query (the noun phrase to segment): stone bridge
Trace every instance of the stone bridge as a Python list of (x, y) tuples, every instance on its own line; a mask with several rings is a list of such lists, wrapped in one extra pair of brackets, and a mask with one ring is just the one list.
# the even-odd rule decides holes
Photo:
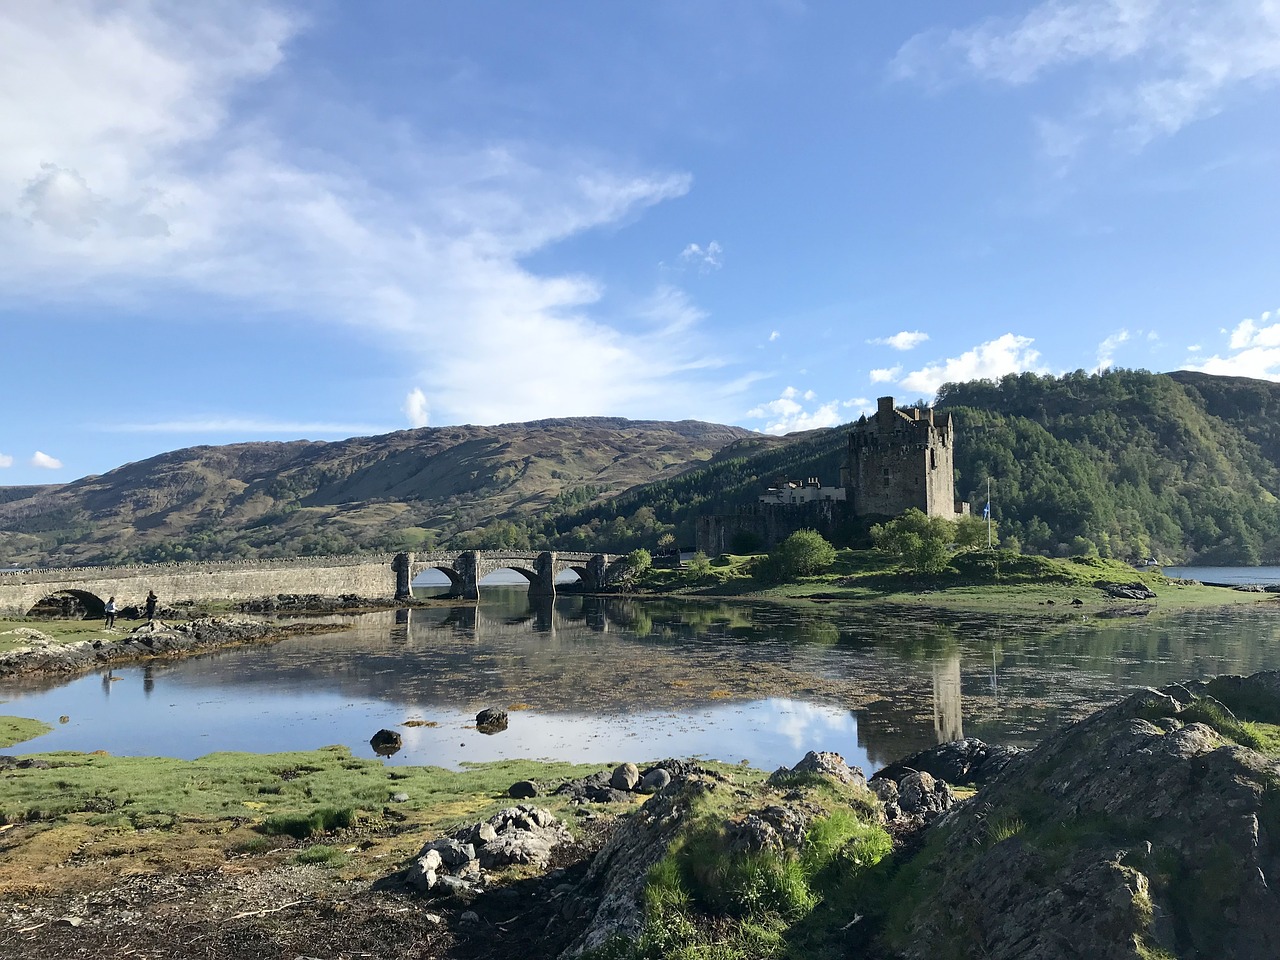
[(529, 579), (531, 597), (554, 596), (556, 578), (567, 569), (576, 572), (588, 591), (602, 590), (615, 580), (623, 558), (606, 554), (490, 551), (436, 552), (421, 554), (378, 555), (287, 560), (252, 560), (26, 570), (0, 573), (0, 616), (24, 616), (47, 597), (71, 595), (93, 614), (101, 614), (106, 599), (115, 597), (118, 608), (142, 605), (149, 590), (156, 592), (162, 605), (189, 602), (242, 601), (289, 594), (337, 597), (352, 595), (365, 599), (407, 599), (413, 578), (428, 568), (441, 570), (451, 582), (450, 596), (478, 600), (480, 581), (498, 569), (513, 569)]

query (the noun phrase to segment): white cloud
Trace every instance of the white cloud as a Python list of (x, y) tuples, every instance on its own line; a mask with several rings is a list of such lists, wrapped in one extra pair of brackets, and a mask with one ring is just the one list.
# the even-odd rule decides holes
[(14, 462), (14, 458), (10, 455), (0, 454), (0, 468), (8, 468), (12, 466)]
[(901, 374), (903, 368), (900, 364), (890, 368), (876, 368), (871, 370), (869, 375), (872, 383), (877, 383), (890, 382), (897, 379)]
[[(1280, 381), (1280, 311), (1265, 311), (1256, 319), (1244, 319), (1229, 333), (1229, 353), (1225, 356), (1215, 354), (1198, 362), (1186, 361), (1187, 368), (1217, 375), (1249, 377), (1276, 381)], [(1189, 352), (1199, 352), (1200, 345), (1187, 348)]]
[(771, 342), (778, 340), (780, 336), (780, 331), (775, 330), (770, 333), (768, 340)]
[(903, 331), (888, 337), (874, 339), (866, 341), (871, 344), (885, 345), (901, 351), (908, 351), (930, 339), (928, 334), (920, 331)]
[(1116, 131), (1137, 145), (1172, 134), (1188, 124), (1218, 112), (1236, 90), (1265, 90), (1280, 81), (1280, 7), (1272, 0), (1044, 0), (1020, 17), (990, 17), (972, 26), (953, 30), (934, 30), (914, 36), (901, 47), (890, 67), (891, 77), (937, 85), (969, 77), (1017, 86), (1032, 83), (1055, 71), (1082, 70), (1071, 82), (1080, 93), (1065, 118), (1037, 118), (1045, 153), (1066, 158), (1098, 131)]
[(429, 408), (426, 396), (420, 388), (415, 388), (407, 394), (402, 410), (406, 416), (411, 427), (416, 428), (426, 427), (429, 423)]
[(1116, 348), (1130, 339), (1129, 330), (1122, 329), (1103, 340), (1098, 346), (1096, 371), (1101, 372), (1108, 369), (1113, 365), (1114, 355)]
[(63, 463), (58, 459), (37, 450), (33, 455), (29, 462), (32, 467), (43, 469), (55, 470), (63, 468)]
[(1198, 344), (1193, 344), (1195, 345), (1190, 345), (1186, 348), (1188, 352), (1193, 353), (1199, 352), (1202, 350), (1202, 346)]
[(219, 434), (326, 435), (348, 436), (389, 432), (387, 425), (351, 423), (290, 421), (235, 417), (221, 418), (197, 418), (140, 423), (129, 423), (106, 425), (100, 428), (110, 432), (130, 433)]
[(821, 404), (813, 409), (807, 409), (799, 400), (811, 402), (818, 398), (812, 389), (803, 393), (788, 385), (782, 392), (778, 399), (764, 403), (748, 411), (745, 416), (766, 421), (762, 428), (763, 432), (776, 435), (837, 425), (843, 422), (839, 411), (841, 404), (837, 401)]
[(1040, 354), (1030, 346), (1034, 339), (1009, 333), (994, 340), (986, 342), (956, 357), (926, 366), (910, 373), (899, 382), (902, 387), (923, 394), (934, 395), (942, 384), (950, 382), (962, 382), (975, 379), (995, 379), (1005, 374), (1032, 370), (1040, 372), (1036, 364)]
[[(687, 173), (613, 169), (568, 150), (523, 143), (428, 143), (368, 118), (359, 149), (378, 153), (378, 167), (367, 181), (348, 158), (289, 141), (267, 112), (244, 116), (245, 91), (276, 72), (300, 26), (287, 16), (247, 1), (213, 5), (125, 6), (20, 4), (0, 6), (0, 112), (0, 286), (4, 299), (125, 297), (145, 303), (153, 290), (173, 288), (240, 302), (262, 317), (306, 318), (353, 328), (376, 343), (395, 343), (397, 358), (432, 387), (423, 394), (434, 419), (491, 422), (571, 414), (584, 409), (661, 413), (678, 409), (679, 385), (702, 387), (716, 351), (697, 334), (698, 313), (677, 290), (661, 290), (650, 303), (612, 303), (591, 276), (538, 273), (524, 265), (528, 255), (592, 228), (619, 222), (691, 189)], [(698, 249), (703, 267), (721, 259), (719, 243)]]
[(689, 243), (680, 254), (680, 259), (688, 264), (696, 265), (701, 273), (706, 273), (718, 269), (723, 265), (722, 248), (716, 241), (710, 241), (705, 248), (696, 243)]

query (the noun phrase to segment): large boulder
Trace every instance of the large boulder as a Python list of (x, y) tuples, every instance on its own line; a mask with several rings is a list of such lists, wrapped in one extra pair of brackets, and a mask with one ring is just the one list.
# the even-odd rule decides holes
[(910, 887), (891, 891), (906, 927), (887, 933), (886, 951), (910, 960), (946, 955), (985, 957), (993, 960), (1167, 956), (1257, 960), (1280, 956), (1280, 775), (1275, 762), (1245, 745), (1257, 736), (1240, 721), (1280, 720), (1280, 673), (1144, 691), (1046, 739), (967, 802), (938, 818), (926, 834), (929, 841), (912, 870)]
[(783, 784), (795, 775), (814, 774), (831, 778), (842, 784), (866, 787), (866, 780), (861, 768), (848, 766), (840, 754), (827, 751), (809, 751), (802, 760), (790, 768), (780, 768), (771, 775), (769, 782), (773, 784)]

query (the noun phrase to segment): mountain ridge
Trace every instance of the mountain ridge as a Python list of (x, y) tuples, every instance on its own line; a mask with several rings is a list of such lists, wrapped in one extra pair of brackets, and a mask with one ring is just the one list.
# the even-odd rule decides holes
[[(850, 424), (778, 437), (697, 420), (665, 421), (586, 416), (504, 424), (428, 427), (336, 441), (278, 441), (183, 448), (64, 485), (0, 489), (0, 562), (27, 565), (309, 555), (379, 550), (488, 547), (622, 550), (654, 545), (665, 532), (690, 545), (697, 515), (737, 510), (780, 475), (837, 481)], [(957, 415), (957, 496), (980, 504), (991, 477), (1000, 532), (1010, 545), (1049, 554), (1097, 551), (1108, 556), (1228, 563), (1280, 562), (1280, 384), (1182, 371), (1168, 374), (1117, 370), (1057, 377), (1026, 374), (943, 386), (936, 403)]]

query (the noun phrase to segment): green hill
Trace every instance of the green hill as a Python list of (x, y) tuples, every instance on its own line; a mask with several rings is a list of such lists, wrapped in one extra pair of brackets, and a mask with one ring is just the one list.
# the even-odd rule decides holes
[(404, 548), (425, 549), (495, 525), (502, 517), (521, 522), (534, 515), (606, 498), (635, 485), (670, 475), (711, 457), (725, 445), (756, 435), (742, 428), (697, 422), (630, 421), (617, 418), (575, 418), (516, 424), (427, 428), (337, 442), (250, 443), (181, 449), (62, 486), (0, 488), (0, 566), (315, 555)]
[[(1061, 555), (1097, 550), (1105, 556), (1245, 564), (1280, 562), (1280, 384), (1183, 372), (1170, 375), (1120, 370), (1092, 376), (1079, 372), (1061, 377), (1028, 374), (943, 386), (937, 403), (957, 416), (957, 494), (981, 510), (990, 476), (1000, 535), (1026, 550)], [(558, 518), (546, 531), (568, 546), (588, 537), (630, 532), (629, 517), (651, 511), (653, 523), (674, 525), (683, 543), (692, 543), (694, 518), (701, 512), (727, 512), (754, 500), (766, 482), (781, 475), (837, 482), (848, 427), (812, 433), (779, 447), (730, 446), (705, 465)]]
[[(66, 485), (0, 489), (0, 565), (303, 555), (435, 546), (629, 550), (674, 532), (681, 544), (691, 544), (697, 515), (728, 512), (753, 501), (769, 482), (780, 476), (838, 482), (848, 427), (777, 437), (714, 424), (579, 418), (483, 427), (430, 428), (331, 443), (253, 443), (183, 449)], [(943, 386), (937, 403), (957, 416), (957, 492), (981, 510), (989, 477), (1001, 536), (1028, 551), (1064, 555), (1098, 550), (1104, 556), (1227, 563), (1280, 563), (1280, 384), (1183, 372), (1166, 375), (1123, 370), (1056, 377), (1029, 374)]]

